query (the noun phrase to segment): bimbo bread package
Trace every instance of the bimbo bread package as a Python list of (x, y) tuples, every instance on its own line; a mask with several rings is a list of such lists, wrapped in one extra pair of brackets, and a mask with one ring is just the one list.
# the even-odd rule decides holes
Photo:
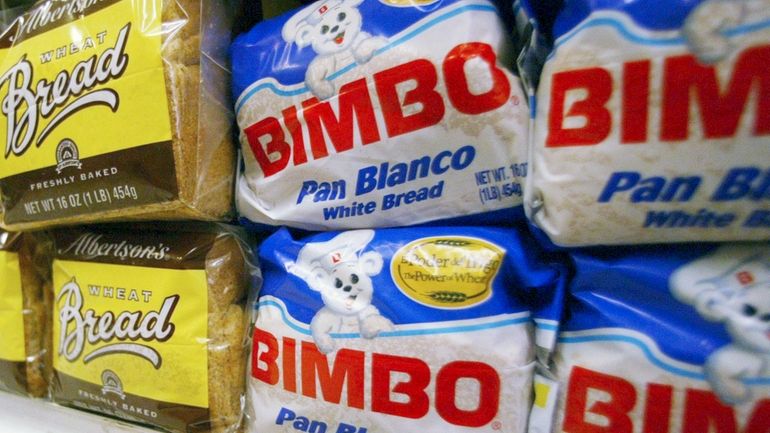
[(536, 380), (538, 392), (531, 419), (531, 433), (571, 432), (622, 433), (639, 432), (684, 433), (731, 432), (760, 433), (770, 429), (770, 245), (766, 243), (748, 244), (705, 244), (674, 246), (662, 250), (659, 246), (585, 251), (574, 254), (575, 275), (570, 284), (567, 307), (550, 373)]
[(523, 233), (508, 229), (456, 228), (418, 228), (329, 232), (295, 240), (284, 228), (260, 246), (265, 283), (258, 302), (247, 388), (247, 431), (255, 433), (281, 432), (313, 426), (314, 431), (343, 432), (524, 432), (533, 392), (531, 387), (536, 358), (546, 359), (555, 339), (565, 280), (559, 267), (539, 260), (538, 246)]
[(553, 47), (543, 67), (537, 92), (530, 174), (525, 200), (528, 216), (560, 246), (693, 241), (757, 240), (770, 238), (770, 211), (767, 206), (770, 195), (770, 106), (770, 71), (763, 66), (770, 61), (770, 0), (656, 0), (606, 1), (566, 0), (553, 23)]
[(232, 44), (233, 92), (244, 165), (237, 187), (237, 206), (241, 216), (256, 223), (318, 230), (410, 225), (460, 217), (502, 221), (521, 214), (523, 180), (526, 175), (527, 105), (519, 80), (508, 69), (513, 67), (513, 48), (494, 3), (481, 0), (330, 0), (316, 2), (277, 18), (260, 23)]

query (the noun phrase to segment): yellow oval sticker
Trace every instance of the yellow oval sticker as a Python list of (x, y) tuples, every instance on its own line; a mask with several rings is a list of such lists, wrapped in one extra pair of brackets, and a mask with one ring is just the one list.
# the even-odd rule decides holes
[(479, 239), (454, 236), (424, 238), (414, 241), (399, 249), (393, 257), (391, 264), (391, 275), (398, 288), (408, 297), (421, 304), (436, 308), (453, 309), (467, 308), (480, 304), (492, 296), (492, 283), (498, 272), (505, 253), (500, 247)]

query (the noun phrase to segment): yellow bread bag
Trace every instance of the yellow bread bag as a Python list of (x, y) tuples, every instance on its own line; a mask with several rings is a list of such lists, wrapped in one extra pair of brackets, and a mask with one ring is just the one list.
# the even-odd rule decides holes
[(239, 431), (244, 387), (247, 318), (244, 309), (246, 297), (258, 273), (249, 251), (238, 232), (230, 227), (206, 226), (175, 226), (173, 231), (149, 227), (109, 227), (75, 228), (56, 231), (53, 270), (54, 307), (52, 399), (59, 404), (108, 415), (173, 432), (208, 432), (229, 433)]
[(77, 223), (133, 219), (180, 219), (219, 220), (230, 216), (235, 155), (230, 133), (231, 115), (227, 98), (228, 72), (225, 66), (232, 18), (223, 1), (179, 0), (50, 0), (37, 2), (0, 36), (0, 133), (3, 155), (0, 159), (0, 190), (4, 212), (2, 226), (17, 230)]
[(50, 258), (50, 241), (45, 235), (13, 233), (0, 231), (0, 327), (3, 331), (0, 335), (0, 390), (17, 394), (41, 397), (46, 396), (47, 386), (47, 372), (50, 367), (50, 318), (47, 313), (51, 304), (50, 287), (51, 281)]

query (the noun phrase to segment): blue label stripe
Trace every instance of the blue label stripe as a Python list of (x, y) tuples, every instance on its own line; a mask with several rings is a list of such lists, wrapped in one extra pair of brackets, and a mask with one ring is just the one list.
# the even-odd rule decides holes
[[(697, 380), (706, 381), (705, 375), (701, 373), (697, 373), (683, 369), (671, 364), (665, 360), (658, 358), (656, 354), (650, 349), (644, 341), (634, 337), (623, 335), (611, 335), (576, 336), (572, 337), (560, 336), (557, 341), (564, 344), (579, 343), (602, 342), (621, 342), (630, 344), (640, 349), (648, 360), (657, 367), (675, 375)], [(758, 377), (743, 380), (744, 384), (755, 386), (770, 385), (770, 377)]]
[[(467, 12), (479, 11), (497, 13), (496, 7), (489, 5), (467, 5), (454, 10), (437, 17), (418, 27), (410, 32), (375, 51), (374, 56), (380, 55), (402, 44), (435, 26), (445, 21)], [(292, 90), (285, 90), (278, 87), (272, 83), (264, 83), (253, 88), (247, 91), (241, 100), (236, 105), (236, 115), (238, 115), (245, 103), (257, 93), (266, 89), (271, 91), (278, 96), (289, 97), (297, 96), (309, 92), (307, 86), (302, 86)], [(328, 76), (327, 80), (331, 81), (348, 72), (358, 65), (355, 63), (351, 63)]]
[[(495, 322), (480, 324), (455, 326), (444, 328), (401, 330), (380, 333), (377, 337), (405, 337), (423, 335), (436, 335), (445, 334), (466, 333), (523, 324), (531, 322), (531, 318), (528, 316), (523, 317), (507, 319)], [(270, 300), (260, 301), (257, 306), (258, 309), (264, 308), (273, 307), (279, 310), (281, 315), (282, 321), (293, 330), (307, 336), (312, 336), (309, 326), (299, 326), (290, 319), (289, 314), (281, 303)], [(361, 338), (360, 333), (331, 333), (330, 335), (334, 338), (350, 339), (355, 338)]]
[(558, 330), (558, 325), (554, 324), (545, 323), (541, 322), (536, 319), (535, 320), (535, 324), (536, 328), (545, 330), (556, 331)]
[[(558, 48), (576, 36), (582, 31), (594, 27), (600, 27), (605, 26), (614, 28), (622, 37), (631, 42), (639, 45), (656, 46), (669, 46), (684, 45), (686, 42), (683, 37), (653, 38), (637, 35), (632, 30), (628, 29), (624, 23), (614, 18), (606, 18), (602, 17), (589, 19), (577, 27), (568, 34), (557, 40), (553, 50), (549, 57), (553, 57)], [(742, 25), (722, 31), (723, 35), (729, 37), (739, 36), (770, 28), (770, 19), (759, 22)]]
[(537, 109), (536, 102), (537, 104), (537, 98), (535, 94), (529, 96), (530, 110), (530, 119), (536, 119)]

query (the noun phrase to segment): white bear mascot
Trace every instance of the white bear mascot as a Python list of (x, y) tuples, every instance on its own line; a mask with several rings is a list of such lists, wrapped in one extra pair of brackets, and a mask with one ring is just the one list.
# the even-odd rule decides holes
[(287, 21), (282, 30), (282, 37), (288, 43), (295, 43), (300, 48), (311, 46), (317, 55), (308, 66), (305, 77), (305, 82), (311, 93), (321, 100), (331, 98), (336, 92), (335, 86), (327, 77), (351, 61), (360, 64), (367, 63), (378, 49), (387, 44), (386, 38), (376, 37), (362, 31), (362, 17), (357, 7), (364, 0), (327, 0), (313, 5), (300, 11)]
[(701, 63), (708, 64), (717, 63), (731, 54), (734, 48), (726, 32), (731, 29), (747, 22), (767, 17), (770, 6), (770, 0), (707, 0), (696, 7), (686, 19), (682, 31), (685, 38), (691, 50)]
[(359, 255), (360, 251), (374, 238), (373, 230), (355, 230), (342, 233), (327, 242), (309, 243), (300, 250), (297, 260), (288, 270), (306, 281), (310, 288), (320, 293), (325, 306), (316, 313), (311, 322), (310, 327), (315, 344), (321, 352), (327, 354), (335, 350), (336, 346), (331, 333), (340, 331), (344, 321), (355, 318), (362, 338), (371, 339), (383, 332), (393, 330), (392, 322), (380, 314), (377, 308), (371, 305), (374, 289), (370, 277), (379, 274), (383, 266), (383, 259), (377, 252), (371, 251)]
[(680, 268), (671, 276), (670, 287), (674, 296), (680, 301), (694, 306), (701, 316), (710, 321), (724, 323), (732, 342), (716, 351), (708, 357), (704, 366), (706, 377), (721, 400), (728, 404), (740, 404), (753, 398), (752, 389), (744, 380), (770, 375), (770, 248), (765, 244), (752, 245), (735, 245), (723, 246), (706, 256)]

